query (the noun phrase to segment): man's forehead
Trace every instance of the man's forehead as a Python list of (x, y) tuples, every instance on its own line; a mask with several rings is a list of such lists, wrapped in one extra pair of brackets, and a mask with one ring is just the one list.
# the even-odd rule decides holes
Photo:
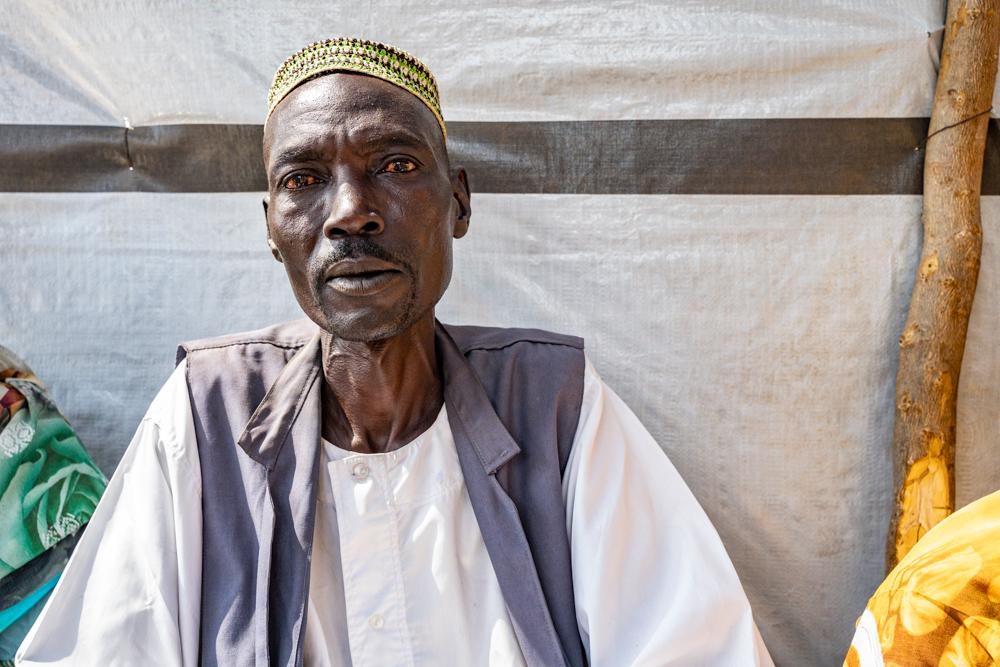
[(331, 73), (304, 83), (290, 93), (274, 110), (265, 128), (265, 156), (269, 163), (293, 159), (297, 153), (306, 154), (314, 151), (316, 144), (338, 139), (346, 140), (362, 149), (388, 144), (422, 148), (436, 152), (442, 137), (436, 118), (419, 99), (391, 84), (372, 77), (350, 73)]
[(436, 120), (433, 115), (420, 100), (408, 92), (392, 84), (370, 76), (343, 72), (336, 72), (323, 75), (302, 84), (288, 94), (271, 115), (283, 115), (308, 113), (337, 112), (358, 115), (368, 112), (390, 118), (396, 117), (414, 120), (424, 117), (436, 125)]

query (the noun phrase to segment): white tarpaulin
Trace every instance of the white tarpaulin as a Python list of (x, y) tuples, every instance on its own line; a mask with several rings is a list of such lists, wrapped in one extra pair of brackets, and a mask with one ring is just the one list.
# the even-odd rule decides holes
[[(0, 166), (0, 342), (25, 359), (45, 381), (99, 464), (110, 474), (158, 385), (168, 376), (178, 341), (251, 328), (299, 315), (281, 269), (266, 250), (259, 192), (195, 192), (172, 186), (159, 193), (57, 185), (75, 169), (72, 161), (32, 173), (31, 151), (43, 156), (61, 126), (128, 126), (262, 123), (269, 77), (284, 58), (305, 43), (328, 36), (358, 35), (395, 44), (420, 56), (438, 76), (447, 121), (505, 122), (503, 132), (519, 132), (531, 121), (570, 121), (565, 132), (601, 130), (590, 121), (775, 120), (766, 131), (780, 133), (784, 119), (867, 119), (879, 123), (929, 115), (944, 8), (942, 2), (857, 2), (601, 3), (366, 3), (229, 3), (132, 2), (94, 11), (88, 2), (13, 2), (0, 19), (0, 131), (34, 137), (18, 145), (25, 171)], [(576, 195), (573, 183), (473, 194), (471, 234), (456, 243), (455, 277), (438, 315), (448, 322), (540, 327), (584, 336), (596, 368), (633, 408), (667, 452), (713, 519), (745, 584), (765, 640), (779, 666), (840, 665), (863, 604), (884, 574), (884, 544), (891, 502), (890, 450), (896, 353), (920, 247), (920, 192), (898, 188), (867, 194), (782, 183), (758, 191), (686, 184), (682, 191), (627, 187), (656, 166), (656, 145), (635, 162), (596, 158), (582, 142), (558, 144), (599, 186), (609, 165), (635, 170), (605, 189), (591, 185)], [(984, 256), (960, 388), (957, 479), (960, 504), (1000, 487), (999, 355), (991, 335), (1000, 325), (1000, 197), (984, 202)], [(226, 150), (199, 153), (189, 166), (209, 174), (233, 169)], [(713, 155), (693, 150), (684, 157), (693, 173)], [(787, 159), (809, 165), (811, 145), (804, 145)], [(471, 185), (491, 179), (472, 170)], [(501, 150), (483, 141), (477, 151)], [(119, 150), (97, 143), (92, 152)]]

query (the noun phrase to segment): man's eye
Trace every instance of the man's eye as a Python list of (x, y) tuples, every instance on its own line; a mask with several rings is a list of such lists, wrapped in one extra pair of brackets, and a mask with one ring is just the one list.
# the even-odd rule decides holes
[(320, 179), (314, 175), (306, 174), (292, 174), (283, 181), (282, 185), (285, 189), (292, 190), (296, 190), (320, 183)]
[(384, 172), (393, 173), (406, 173), (414, 170), (418, 167), (412, 160), (406, 159), (396, 159), (387, 163), (383, 170)]

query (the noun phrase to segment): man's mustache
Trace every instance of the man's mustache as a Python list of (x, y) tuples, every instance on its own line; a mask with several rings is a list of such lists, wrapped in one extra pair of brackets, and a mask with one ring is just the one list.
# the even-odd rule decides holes
[(348, 259), (358, 259), (369, 257), (393, 264), (401, 269), (406, 273), (412, 274), (409, 262), (388, 251), (370, 238), (366, 237), (349, 236), (345, 238), (336, 245), (329, 254), (313, 260), (312, 275), (317, 276), (317, 282), (322, 286), (327, 270), (336, 263)]
[(365, 257), (372, 257), (387, 262), (403, 266), (407, 264), (369, 238), (352, 236), (347, 237), (336, 246), (332, 252), (323, 262), (327, 266), (346, 259), (359, 259)]

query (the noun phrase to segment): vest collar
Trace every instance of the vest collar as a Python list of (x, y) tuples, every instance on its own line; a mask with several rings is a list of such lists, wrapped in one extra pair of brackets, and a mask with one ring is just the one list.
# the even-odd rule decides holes
[(482, 385), (474, 374), (465, 357), (443, 325), (436, 323), (436, 347), (443, 373), (445, 401), (449, 415), (462, 423), (469, 440), (486, 474), (493, 474), (521, 451), (497, 415)]
[[(309, 400), (316, 403), (309, 407), (318, 408), (321, 394), (316, 381), (321, 374), (319, 330), (292, 356), (251, 416), (237, 442), (249, 457), (272, 471), (283, 444), (303, 407)], [(317, 446), (321, 426), (316, 423), (316, 440)], [(320, 410), (314, 410), (314, 414), (321, 414)]]
[[(315, 401), (317, 408), (322, 397), (317, 380), (322, 381), (322, 367), (319, 334), (318, 330), (290, 359), (251, 416), (236, 442), (251, 458), (272, 471), (278, 455), (298, 415), (308, 401)], [(462, 422), (471, 444), (486, 474), (493, 474), (521, 451), (498, 417), (485, 391), (452, 337), (440, 322), (436, 322), (435, 338), (438, 361), (442, 369), (445, 401), (448, 413)], [(317, 442), (321, 427), (317, 423)]]

